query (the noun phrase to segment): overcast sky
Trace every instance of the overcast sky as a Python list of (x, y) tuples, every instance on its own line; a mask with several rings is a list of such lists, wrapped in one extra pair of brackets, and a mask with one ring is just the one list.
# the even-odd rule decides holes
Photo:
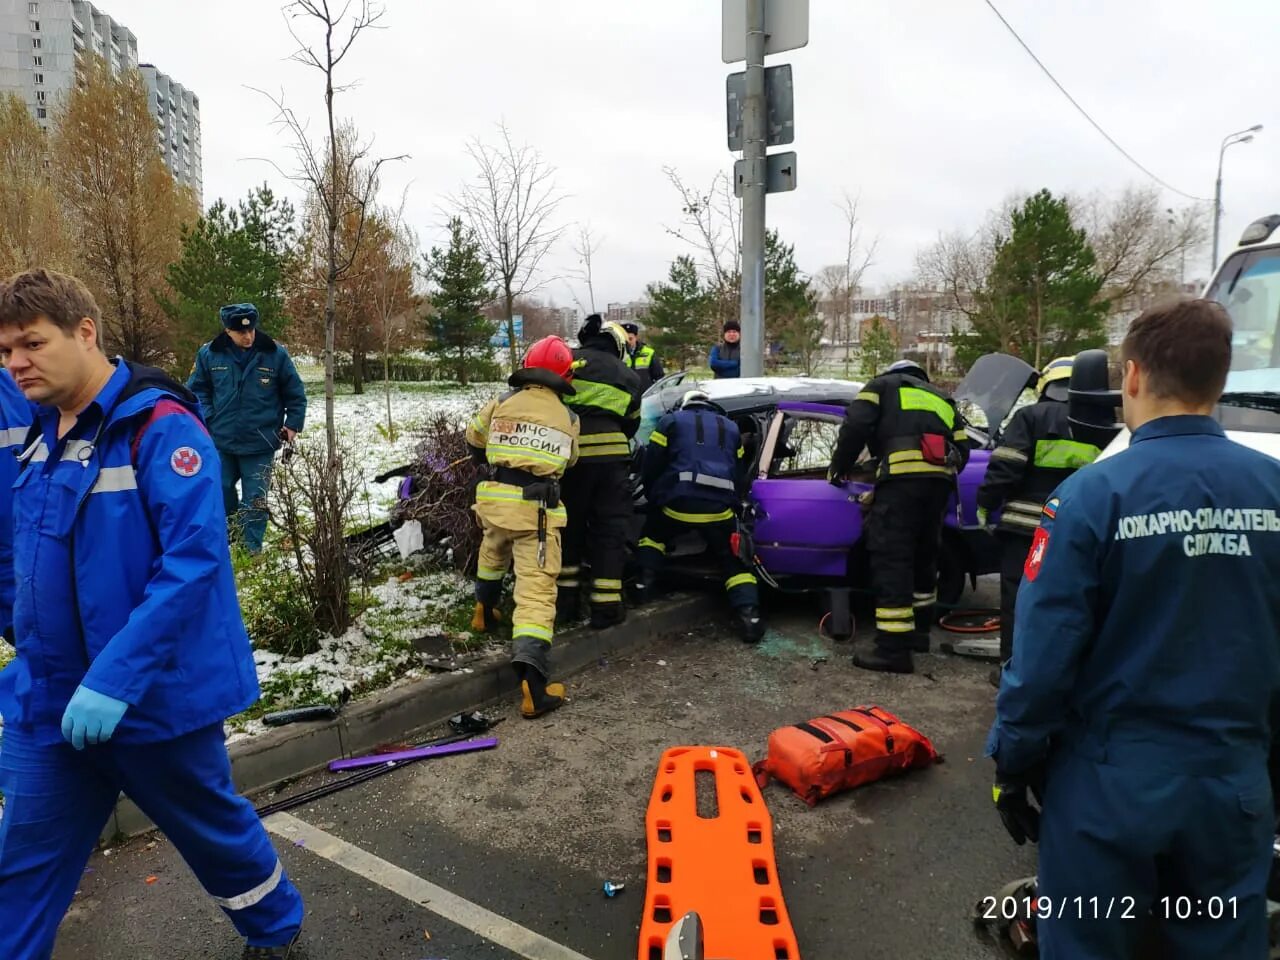
[[(557, 167), (565, 221), (589, 221), (604, 241), (596, 262), (597, 303), (637, 298), (685, 247), (663, 229), (679, 221), (678, 201), (661, 168), (674, 165), (690, 182), (705, 183), (735, 160), (725, 144), (724, 77), (741, 66), (721, 63), (720, 0), (386, 0), (385, 29), (363, 35), (340, 77), (361, 83), (338, 99), (338, 110), (375, 138), (378, 153), (411, 155), (387, 170), (384, 199), (396, 199), (407, 184), (409, 215), (425, 246), (440, 239), (441, 199), (474, 172), (464, 146), (471, 137), (491, 138), (500, 119)], [(971, 229), (1010, 192), (1115, 190), (1147, 180), (1075, 113), (981, 0), (813, 0), (809, 46), (768, 59), (794, 64), (797, 137), (798, 162), (798, 190), (768, 197), (768, 222), (794, 243), (801, 268), (813, 272), (843, 257), (843, 226), (836, 204), (845, 190), (860, 197), (863, 228), (880, 243), (868, 281), (875, 286), (909, 278), (917, 249), (945, 230)], [(1227, 150), (1222, 244), (1229, 250), (1249, 220), (1280, 210), (1280, 101), (1275, 92), (1280, 3), (1270, 0), (995, 0), (998, 7), (1077, 100), (1138, 160), (1181, 191), (1211, 199), (1220, 142), (1225, 134), (1262, 122), (1268, 128), (1253, 142)], [(264, 178), (283, 188), (279, 174), (252, 156), (291, 162), (271, 105), (248, 86), (284, 92), (291, 106), (319, 122), (323, 96), (319, 75), (287, 59), (293, 48), (276, 0), (223, 0), (175, 4), (170, 0), (94, 0), (137, 34), (140, 56), (195, 90), (201, 100), (205, 202), (239, 197)], [(563, 281), (552, 281), (540, 293), (564, 305), (573, 303)], [(547, 273), (563, 272), (572, 259), (566, 243)], [(1209, 252), (1189, 266), (1189, 277), (1207, 275)], [(1166, 193), (1169, 206), (1187, 201)]]

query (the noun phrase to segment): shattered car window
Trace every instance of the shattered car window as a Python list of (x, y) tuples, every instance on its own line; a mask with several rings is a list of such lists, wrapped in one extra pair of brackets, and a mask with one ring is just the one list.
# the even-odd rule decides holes
[(833, 458), (841, 424), (831, 421), (788, 417), (774, 457), (774, 465), (770, 475), (778, 477), (808, 475), (825, 476)]

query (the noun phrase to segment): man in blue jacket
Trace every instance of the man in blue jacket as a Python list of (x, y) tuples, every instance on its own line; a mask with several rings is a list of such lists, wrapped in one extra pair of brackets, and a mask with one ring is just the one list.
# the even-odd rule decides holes
[(730, 319), (724, 323), (721, 342), (712, 347), (708, 359), (708, 363), (715, 379), (740, 377), (740, 346), (741, 330), (739, 321)]
[(6, 799), (0, 826), (0, 956), (10, 960), (49, 960), (60, 921), (121, 790), (160, 827), (246, 941), (245, 960), (285, 960), (302, 926), (303, 906), (252, 806), (235, 792), (221, 723), (255, 702), (259, 691), (249, 642), (241, 619), (226, 540), (215, 447), (205, 431), (194, 396), (159, 370), (105, 357), (99, 345), (100, 313), (89, 291), (75, 278), (35, 269), (0, 286), (0, 356), (27, 398), (41, 405), (22, 454), (14, 495), (15, 661), (0, 674), (0, 696), (15, 705), (0, 752), (0, 791)]
[[(1040, 954), (1045, 960), (1131, 958), (1148, 910), (1161, 922), (1167, 957), (1261, 958), (1267, 955), (1266, 889), (1275, 823), (1268, 770), (1273, 708), (1280, 696), (1280, 461), (1229, 440), (1211, 415), (1225, 383), (1231, 355), (1232, 323), (1219, 304), (1195, 299), (1149, 310), (1133, 322), (1122, 347), (1124, 413), (1133, 437), (1128, 450), (1078, 470), (1047, 500), (1024, 567), (1012, 657), (1004, 671), (987, 753), (996, 763), (995, 804), (1015, 842), (1039, 839)], [(1028, 789), (1041, 799), (1042, 815), (1028, 802)]]
[(304, 386), (285, 347), (258, 329), (259, 315), (253, 303), (226, 305), (219, 311), (225, 332), (201, 347), (187, 385), (199, 399), (220, 457), (225, 508), (237, 534), (251, 554), (261, 551), (267, 521), (266, 498), (274, 455), (283, 442), (291, 443), (304, 426), (307, 403)]
[[(0, 371), (0, 633), (11, 645), (13, 641), (12, 612), (14, 589), (12, 539), (13, 528), (12, 485), (18, 474), (18, 456), (33, 419), (32, 405), (24, 396), (7, 371)], [(7, 703), (0, 684), (0, 719), (12, 714), (14, 708)]]

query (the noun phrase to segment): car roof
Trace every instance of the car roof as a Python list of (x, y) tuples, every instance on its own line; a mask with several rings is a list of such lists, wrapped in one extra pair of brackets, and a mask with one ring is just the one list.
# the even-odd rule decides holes
[(661, 397), (663, 410), (675, 409), (684, 394), (694, 389), (706, 392), (711, 399), (729, 413), (741, 413), (774, 407), (781, 401), (848, 404), (864, 386), (863, 382), (809, 377), (772, 377), (717, 379), (695, 379), (680, 374), (656, 383), (649, 391)]

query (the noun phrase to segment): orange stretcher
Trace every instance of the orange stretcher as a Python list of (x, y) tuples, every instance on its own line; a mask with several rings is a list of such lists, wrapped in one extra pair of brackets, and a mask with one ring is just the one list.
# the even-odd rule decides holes
[[(647, 812), (646, 831), (649, 856), (645, 905), (640, 931), (638, 960), (662, 960), (669, 932), (685, 913), (698, 912), (703, 925), (706, 957), (718, 960), (799, 960), (798, 945), (782, 896), (775, 863), (771, 818), (746, 756), (739, 751), (721, 747), (677, 747), (663, 753)], [(699, 806), (698, 773), (704, 781), (701, 816)]]

